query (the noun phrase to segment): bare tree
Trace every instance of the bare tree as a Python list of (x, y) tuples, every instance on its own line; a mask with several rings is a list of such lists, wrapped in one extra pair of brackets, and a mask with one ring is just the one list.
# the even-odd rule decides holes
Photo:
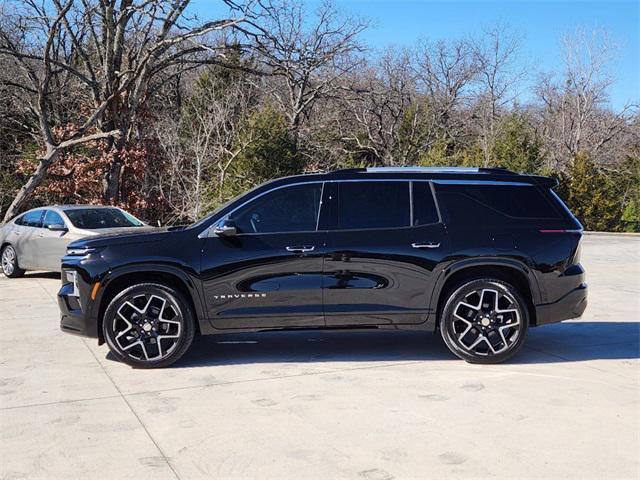
[[(609, 107), (609, 90), (615, 79), (610, 71), (611, 63), (615, 59), (617, 48), (605, 30), (587, 32), (579, 28), (574, 34), (563, 37), (561, 41), (564, 64), (564, 69), (560, 76), (548, 74), (542, 76), (536, 88), (537, 95), (543, 107), (541, 111), (541, 132), (545, 141), (547, 159), (551, 168), (562, 168), (566, 162), (582, 151), (592, 157), (596, 155), (602, 156), (601, 151), (604, 146), (615, 142), (626, 129), (630, 128), (632, 118), (637, 111), (637, 106), (628, 103), (618, 113), (612, 113)], [(620, 158), (620, 154), (612, 156)]]
[(454, 141), (464, 134), (468, 121), (462, 110), (468, 109), (470, 90), (477, 78), (479, 67), (472, 43), (468, 40), (464, 40), (428, 42), (424, 40), (418, 43), (415, 55), (416, 59), (415, 63), (416, 73), (419, 88), (427, 98), (428, 104), (433, 113), (435, 122), (443, 135)]
[(369, 158), (375, 163), (386, 165), (405, 164), (415, 156), (415, 151), (423, 145), (420, 138), (423, 116), (427, 114), (424, 105), (418, 103), (414, 70), (411, 64), (411, 54), (406, 50), (387, 49), (376, 63), (354, 73), (353, 83), (342, 98), (345, 115), (338, 121), (342, 131), (341, 139), (356, 147), (356, 152)]
[(505, 25), (499, 24), (483, 30), (483, 35), (473, 41), (478, 87), (474, 116), (477, 124), (479, 137), (483, 152), (485, 167), (491, 162), (491, 151), (495, 141), (500, 115), (507, 105), (514, 100), (518, 93), (516, 87), (525, 76), (526, 70), (519, 62), (522, 43), (522, 36)]
[(210, 207), (203, 202), (205, 188), (211, 188), (212, 184), (217, 186), (218, 194), (218, 202), (222, 201), (222, 187), (226, 179), (227, 172), (237, 158), (253, 142), (250, 137), (239, 138), (238, 130), (250, 107), (253, 88), (245, 81), (227, 81), (218, 77), (213, 73), (206, 73), (195, 85), (191, 84), (191, 88), (195, 92), (184, 103), (184, 107), (177, 117), (166, 115), (154, 124), (155, 135), (171, 166), (166, 171), (158, 172), (158, 184), (175, 217), (181, 220), (196, 220)]
[[(21, 70), (24, 81), (18, 82), (38, 123), (37, 137), (43, 151), (35, 172), (17, 194), (5, 215), (5, 220), (15, 215), (25, 201), (43, 180), (49, 167), (63, 151), (84, 143), (104, 139), (107, 148), (113, 152), (111, 164), (104, 178), (104, 201), (111, 203), (117, 202), (122, 164), (120, 153), (134, 135), (138, 118), (158, 76), (170, 69), (184, 70), (203, 62), (202, 53), (219, 62), (220, 44), (207, 44), (207, 34), (237, 25), (243, 17), (204, 22), (184, 16), (190, 0), (53, 0), (45, 2), (35, 0), (11, 1), (16, 13), (7, 17), (0, 27), (0, 54), (11, 58)], [(61, 115), (55, 97), (62, 95), (82, 99), (73, 115)]]
[(242, 31), (246, 40), (252, 45), (257, 60), (274, 79), (265, 79), (265, 84), (286, 116), (292, 131), (297, 134), (302, 121), (319, 99), (334, 94), (339, 88), (338, 80), (357, 67), (358, 61), (354, 55), (364, 50), (356, 38), (369, 25), (364, 20), (342, 15), (330, 1), (325, 1), (317, 8), (312, 19), (307, 16), (302, 2), (295, 0), (259, 0), (251, 18), (238, 28)]

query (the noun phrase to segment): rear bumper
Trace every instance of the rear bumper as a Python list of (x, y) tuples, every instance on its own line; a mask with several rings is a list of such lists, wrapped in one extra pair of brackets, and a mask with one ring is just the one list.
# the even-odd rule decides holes
[(587, 306), (587, 285), (583, 283), (571, 291), (555, 302), (536, 306), (536, 325), (543, 325), (581, 317)]
[(73, 292), (73, 288), (72, 284), (64, 284), (58, 294), (58, 303), (61, 314), (60, 326), (61, 330), (67, 333), (94, 338), (98, 338), (97, 322), (84, 312), (77, 297), (71, 296)]

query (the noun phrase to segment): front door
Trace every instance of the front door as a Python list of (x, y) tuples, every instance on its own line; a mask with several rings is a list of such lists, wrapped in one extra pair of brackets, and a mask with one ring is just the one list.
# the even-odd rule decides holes
[(246, 329), (312, 327), (324, 326), (322, 299), (322, 265), (327, 233), (318, 230), (323, 183), (306, 183), (276, 188), (249, 201), (222, 219), (235, 225), (237, 234), (229, 236), (208, 236), (204, 241), (202, 264), (203, 287), (208, 315), (213, 327), (220, 329)]
[(38, 268), (50, 271), (59, 271), (61, 267), (61, 258), (66, 254), (66, 247), (69, 242), (68, 232), (61, 230), (50, 230), (48, 226), (65, 226), (65, 221), (58, 213), (52, 210), (46, 210), (43, 222), (43, 228), (40, 229), (34, 238), (34, 262)]
[(333, 185), (332, 199), (333, 223), (328, 235), (327, 250), (324, 267), (324, 295), (326, 326), (357, 326), (395, 324), (419, 324), (428, 320), (430, 299), (438, 272), (437, 267), (444, 257), (448, 248), (447, 236), (436, 209), (429, 182), (390, 181), (376, 181), (340, 182)]

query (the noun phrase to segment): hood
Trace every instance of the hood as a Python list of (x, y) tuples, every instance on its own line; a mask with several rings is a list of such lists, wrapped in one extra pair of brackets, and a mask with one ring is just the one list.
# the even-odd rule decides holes
[(94, 237), (99, 236), (104, 237), (111, 236), (137, 234), (155, 232), (163, 230), (156, 227), (148, 226), (139, 226), (137, 227), (119, 227), (95, 229), (78, 229), (78, 231), (85, 235)]
[(159, 228), (155, 227), (132, 227), (130, 228), (115, 228), (87, 231), (90, 236), (75, 241), (69, 244), (69, 248), (81, 248), (86, 247), (91, 248), (111, 246), (126, 243), (130, 244), (137, 243), (141, 243), (156, 242), (164, 240), (174, 230), (170, 227)]

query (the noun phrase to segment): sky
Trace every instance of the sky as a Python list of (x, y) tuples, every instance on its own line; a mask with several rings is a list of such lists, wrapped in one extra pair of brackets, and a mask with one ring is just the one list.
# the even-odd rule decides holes
[[(549, 0), (527, 1), (523, 0), (499, 1), (365, 0), (335, 0), (336, 4), (347, 14), (351, 13), (368, 17), (373, 25), (361, 35), (366, 44), (375, 49), (381, 49), (389, 45), (411, 45), (421, 38), (433, 40), (461, 38), (478, 33), (485, 27), (499, 23), (506, 24), (524, 36), (522, 58), (532, 73), (558, 70), (562, 67), (559, 43), (561, 36), (581, 28), (586, 30), (601, 29), (607, 30), (618, 47), (618, 56), (611, 65), (611, 72), (616, 80), (610, 91), (611, 106), (617, 110), (629, 102), (637, 104), (640, 100), (640, 0), (612, 1), (557, 1)], [(215, 0), (194, 0), (192, 9), (204, 18), (225, 13), (225, 9)], [(307, 0), (311, 9), (318, 0)]]

